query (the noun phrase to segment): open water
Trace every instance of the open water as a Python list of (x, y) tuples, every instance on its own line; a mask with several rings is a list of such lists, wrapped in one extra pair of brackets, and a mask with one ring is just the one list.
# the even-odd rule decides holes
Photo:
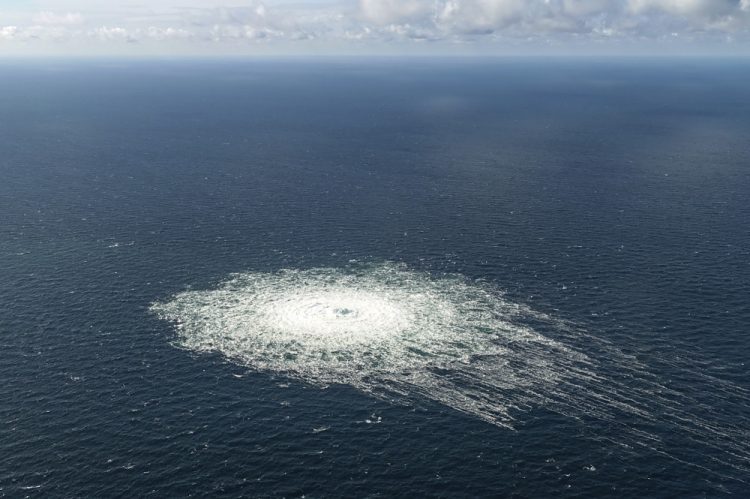
[(750, 63), (734, 60), (399, 59), (398, 60), (8, 61), (0, 63), (0, 497), (173, 497), (214, 495), (232, 497), (717, 497), (748, 497), (750, 482)]

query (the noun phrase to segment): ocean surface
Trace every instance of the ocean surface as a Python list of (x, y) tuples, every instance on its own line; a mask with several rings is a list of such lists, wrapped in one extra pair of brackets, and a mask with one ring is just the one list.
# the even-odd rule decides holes
[(750, 492), (750, 62), (739, 60), (365, 59), (178, 61), (0, 61), (0, 497), (621, 497), (747, 497)]

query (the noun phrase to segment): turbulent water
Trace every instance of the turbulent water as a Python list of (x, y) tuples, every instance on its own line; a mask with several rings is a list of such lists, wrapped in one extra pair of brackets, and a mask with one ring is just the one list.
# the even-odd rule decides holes
[[(750, 432), (741, 426), (717, 425), (693, 413), (689, 405), (697, 402), (663, 385), (646, 366), (579, 329), (507, 300), (499, 289), (455, 275), (432, 276), (390, 263), (378, 265), (355, 264), (347, 267), (236, 274), (214, 290), (182, 292), (166, 303), (155, 303), (151, 310), (175, 324), (179, 346), (199, 352), (218, 352), (232, 360), (259, 371), (279, 374), (319, 386), (331, 383), (348, 384), (364, 392), (399, 403), (410, 403), (423, 397), (512, 430), (515, 416), (539, 406), (576, 418), (591, 417), (617, 425), (618, 429), (610, 438), (626, 446), (641, 446), (670, 456), (688, 467), (696, 467), (720, 476), (722, 472), (670, 454), (660, 443), (659, 436), (637, 428), (641, 424), (659, 420), (700, 443), (725, 455), (717, 464), (750, 473)], [(558, 329), (557, 337), (568, 337), (568, 341), (556, 341), (536, 332), (528, 322), (546, 322)], [(741, 387), (712, 380), (717, 390), (746, 398), (750, 393)], [(599, 360), (609, 361), (611, 376), (599, 371)], [(587, 355), (584, 350), (596, 353), (601, 359)]]
[(176, 323), (181, 346), (199, 351), (216, 351), (256, 369), (278, 373), (317, 384), (345, 383), (369, 393), (427, 397), (498, 424), (511, 425), (510, 410), (541, 402), (555, 386), (585, 374), (586, 357), (523, 326), (517, 319), (533, 313), (504, 299), (499, 292), (457, 276), (444, 276), (438, 279), (392, 264), (371, 267), (357, 266), (347, 269), (320, 268), (301, 271), (287, 270), (276, 273), (250, 273), (237, 275), (214, 291), (190, 291), (177, 295), (173, 301), (157, 304), (152, 309)]
[(750, 308), (750, 171), (750, 66), (742, 61), (409, 60), (405, 61), (0, 61), (0, 497), (191, 497), (744, 497), (750, 489)]

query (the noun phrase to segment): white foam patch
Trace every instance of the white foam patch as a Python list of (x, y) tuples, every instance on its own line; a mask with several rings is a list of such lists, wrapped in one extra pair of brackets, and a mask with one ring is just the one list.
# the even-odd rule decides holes
[[(577, 418), (592, 418), (611, 421), (618, 434), (613, 438), (626, 446), (639, 445), (680, 460), (680, 456), (663, 447), (648, 425), (669, 425), (703, 447), (724, 457), (714, 459), (721, 465), (747, 474), (750, 455), (747, 427), (721, 424), (690, 412), (691, 404), (700, 404), (686, 395), (672, 391), (635, 359), (594, 337), (508, 300), (497, 289), (454, 275), (437, 278), (395, 263), (339, 269), (330, 268), (235, 274), (216, 289), (182, 292), (166, 302), (153, 304), (152, 310), (176, 325), (178, 345), (199, 352), (218, 352), (238, 363), (259, 371), (279, 374), (317, 385), (344, 383), (372, 395), (406, 403), (426, 398), (500, 426), (513, 428), (517, 415), (532, 408), (544, 408)], [(745, 389), (711, 378), (717, 389), (737, 397), (749, 395)], [(556, 340), (541, 335), (531, 324), (554, 328)], [(604, 363), (613, 377), (603, 376), (600, 363)]]
[(180, 345), (195, 351), (216, 351), (257, 370), (279, 373), (316, 384), (344, 383), (369, 393), (399, 397), (425, 396), (497, 424), (511, 425), (513, 410), (542, 400), (554, 386), (570, 376), (580, 377), (585, 356), (514, 321), (530, 311), (505, 300), (500, 293), (455, 275), (437, 279), (399, 265), (387, 264), (378, 266), (348, 269), (285, 270), (277, 273), (238, 273), (215, 290), (183, 292), (169, 302), (154, 304), (153, 309), (176, 324)]

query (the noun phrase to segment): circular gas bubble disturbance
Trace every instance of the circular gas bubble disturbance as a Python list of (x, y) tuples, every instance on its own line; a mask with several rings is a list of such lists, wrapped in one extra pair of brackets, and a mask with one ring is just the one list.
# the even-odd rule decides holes
[[(396, 264), (387, 264), (234, 274), (216, 289), (181, 292), (168, 301), (152, 304), (152, 310), (175, 325), (178, 345), (196, 352), (218, 352), (235, 362), (262, 372), (276, 373), (317, 385), (346, 384), (364, 392), (399, 403), (429, 399), (500, 426), (513, 428), (515, 417), (532, 408), (543, 408), (576, 418), (605, 420), (613, 430), (605, 438), (625, 447), (641, 446), (691, 465), (691, 456), (711, 451), (717, 470), (729, 470), (729, 479), (749, 473), (750, 445), (745, 425), (713, 420), (711, 414), (692, 410), (702, 404), (688, 394), (673, 391), (635, 357), (586, 332), (507, 300), (498, 289), (455, 275), (436, 277)], [(718, 397), (747, 397), (750, 393), (737, 385), (716, 379), (685, 364), (676, 367), (699, 377), (715, 388)], [(682, 456), (661, 445), (656, 426), (689, 435), (696, 446)], [(554, 333), (554, 339), (539, 333), (540, 326)]]
[(572, 375), (579, 376), (588, 359), (583, 354), (540, 335), (517, 320), (532, 313), (524, 307), (506, 301), (499, 292), (456, 275), (437, 278), (394, 263), (341, 269), (329, 268), (236, 274), (215, 290), (181, 292), (169, 302), (153, 304), (153, 309), (162, 317), (177, 324), (178, 344), (195, 351), (218, 351), (233, 360), (261, 371), (279, 373), (315, 384), (344, 383), (373, 394), (399, 399), (423, 396), (500, 425), (512, 425), (511, 411), (546, 399), (552, 387)]

